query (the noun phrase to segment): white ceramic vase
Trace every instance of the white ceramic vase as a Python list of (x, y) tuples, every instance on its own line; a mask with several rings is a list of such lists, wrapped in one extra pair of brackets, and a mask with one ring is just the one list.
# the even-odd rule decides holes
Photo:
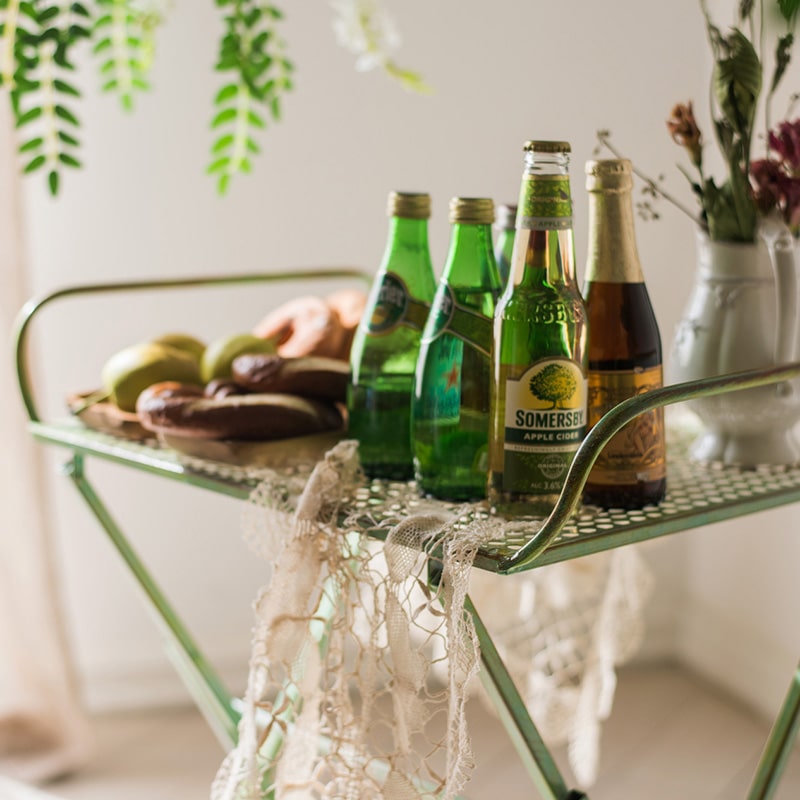
[[(705, 233), (698, 233), (696, 280), (678, 330), (671, 356), (669, 381), (675, 383), (770, 366), (799, 359), (796, 263), (797, 244), (784, 228), (764, 228), (757, 244), (742, 244), (711, 241)], [(760, 464), (788, 464), (800, 462), (800, 445), (794, 429), (800, 417), (800, 383), (785, 383), (692, 401), (690, 406), (702, 423), (703, 433), (692, 445), (692, 458), (750, 467)]]

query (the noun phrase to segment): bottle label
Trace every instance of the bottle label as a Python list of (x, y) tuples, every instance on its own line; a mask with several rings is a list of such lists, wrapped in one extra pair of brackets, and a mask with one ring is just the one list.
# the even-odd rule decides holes
[(550, 358), (536, 362), (516, 378), (505, 376), (505, 406), (503, 489), (507, 491), (535, 494), (548, 494), (560, 491), (567, 469), (586, 432), (587, 414), (587, 383), (579, 364), (564, 358)]
[[(618, 485), (630, 485), (641, 481), (648, 482), (662, 479), (666, 474), (664, 409), (659, 408), (640, 415), (619, 431), (601, 451), (592, 469), (589, 481), (593, 484)], [(663, 386), (662, 366), (629, 371), (589, 371), (589, 426), (594, 426), (605, 413), (624, 400)]]
[(522, 182), (517, 223), (517, 229), (544, 230), (564, 230), (572, 228), (572, 208), (569, 175), (535, 175), (525, 174)]
[(382, 277), (377, 295), (377, 299), (366, 327), (368, 333), (375, 335), (387, 334), (401, 325), (421, 331), (424, 326), (430, 307), (411, 296), (405, 283), (399, 276), (391, 272), (385, 272)]
[(457, 303), (451, 288), (447, 283), (443, 282), (434, 300), (434, 305), (430, 312), (433, 316), (432, 324), (426, 329), (423, 341), (432, 342), (447, 332), (478, 350), (488, 357), (490, 356), (493, 336), (493, 322), (490, 318), (462, 306)]

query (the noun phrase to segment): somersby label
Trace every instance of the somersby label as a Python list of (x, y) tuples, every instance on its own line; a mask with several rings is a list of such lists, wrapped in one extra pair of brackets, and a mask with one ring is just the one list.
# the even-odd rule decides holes
[(567, 359), (556, 358), (539, 361), (517, 378), (506, 378), (506, 399), (504, 426), (504, 474), (503, 483), (506, 490), (526, 492), (553, 492), (558, 490), (574, 453), (585, 436), (587, 417), (587, 383), (579, 365)]

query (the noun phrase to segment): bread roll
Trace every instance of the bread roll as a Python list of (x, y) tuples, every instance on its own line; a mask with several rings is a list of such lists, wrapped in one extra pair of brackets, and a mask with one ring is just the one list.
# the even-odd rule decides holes
[(346, 362), (336, 359), (312, 356), (293, 359), (275, 355), (257, 354), (248, 354), (237, 357), (233, 362), (232, 369), (233, 380), (247, 391), (265, 393), (285, 393), (337, 402), (345, 402), (347, 389), (350, 379), (350, 369)]

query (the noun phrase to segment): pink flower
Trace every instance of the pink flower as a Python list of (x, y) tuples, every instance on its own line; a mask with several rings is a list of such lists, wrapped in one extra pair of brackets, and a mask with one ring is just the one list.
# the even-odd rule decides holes
[(783, 162), (786, 169), (790, 174), (800, 174), (800, 117), (792, 122), (784, 121), (779, 124), (776, 131), (769, 131), (769, 147), (778, 154)]
[(786, 177), (780, 162), (772, 159), (760, 159), (752, 162), (750, 169), (752, 182), (754, 186), (754, 198), (757, 206), (762, 212), (767, 213), (779, 205), (783, 194), (783, 184)]

